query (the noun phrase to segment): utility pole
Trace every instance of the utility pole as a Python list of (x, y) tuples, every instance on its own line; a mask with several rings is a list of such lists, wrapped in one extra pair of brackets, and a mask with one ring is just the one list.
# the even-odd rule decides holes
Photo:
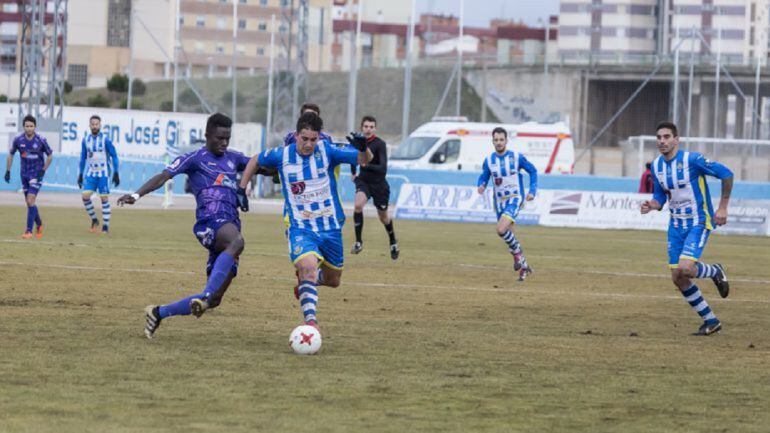
[(411, 99), (412, 65), (412, 47), (414, 40), (415, 14), (416, 12), (416, 0), (412, 0), (407, 41), (406, 61), (405, 65), (404, 88), (402, 115), (402, 125), (401, 136), (403, 141), (408, 136), (409, 130), (409, 123)]
[(461, 99), (462, 77), (463, 48), (464, 26), (464, 0), (460, 0), (459, 29), (459, 35), (457, 47), (458, 55), (458, 73), (457, 77), (456, 100), (456, 116), (461, 116)]
[(232, 91), (231, 113), (233, 122), (237, 122), (237, 44), (238, 22), (238, 17), (237, 8), (238, 0), (233, 0), (233, 25), (232, 58), (231, 68), (232, 86), (231, 93)]
[(132, 1), (130, 4), (129, 34), (129, 53), (130, 55), (128, 69), (128, 83), (127, 106), (127, 110), (131, 110), (132, 106), (132, 97), (133, 85), (134, 73), (133, 69), (134, 61), (134, 14), (135, 14)]

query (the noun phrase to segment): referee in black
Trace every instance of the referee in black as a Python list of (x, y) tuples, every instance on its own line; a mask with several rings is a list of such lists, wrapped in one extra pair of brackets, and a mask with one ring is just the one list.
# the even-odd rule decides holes
[(368, 114), (361, 119), (361, 132), (366, 138), (368, 147), (373, 154), (373, 158), (357, 175), (355, 166), (351, 167), (352, 177), (356, 186), (354, 219), (356, 240), (351, 250), (351, 254), (358, 254), (363, 250), (362, 233), (364, 220), (363, 209), (367, 201), (371, 198), (377, 210), (378, 216), (389, 236), (391, 260), (397, 260), (399, 256), (399, 251), (393, 227), (393, 222), (389, 215), (388, 211), (390, 188), (386, 179), (387, 169), (387, 154), (386, 143), (375, 135), (376, 129), (376, 119)]

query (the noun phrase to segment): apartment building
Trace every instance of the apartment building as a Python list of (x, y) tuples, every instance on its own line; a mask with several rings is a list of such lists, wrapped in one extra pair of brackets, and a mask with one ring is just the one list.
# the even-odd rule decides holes
[[(579, 62), (587, 60), (605, 62), (650, 61), (657, 55), (666, 55), (679, 45), (680, 52), (689, 53), (691, 49), (704, 57), (720, 48), (724, 61), (736, 63), (747, 63), (757, 56), (766, 62), (768, 50), (768, 0), (565, 0), (560, 3), (558, 53), (561, 60)], [(702, 36), (712, 49), (698, 39), (693, 44), (689, 40), (694, 28)]]

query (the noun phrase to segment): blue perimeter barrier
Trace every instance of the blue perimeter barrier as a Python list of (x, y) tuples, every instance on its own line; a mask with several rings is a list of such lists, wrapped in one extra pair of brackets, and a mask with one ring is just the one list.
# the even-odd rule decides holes
[[(639, 179), (631, 178), (572, 175), (539, 175), (538, 180), (538, 189), (547, 189), (616, 192), (637, 192)], [(475, 186), (480, 173), (431, 170), (416, 170), (390, 169), (387, 176), (391, 189), (391, 204), (397, 202), (401, 186), (405, 183), (413, 183), (447, 185), (468, 185)], [(54, 191), (74, 192), (78, 191), (76, 181), (79, 169), (79, 157), (54, 154), (54, 160), (46, 174), (43, 191)], [(112, 190), (116, 193), (133, 192), (148, 179), (166, 166), (162, 161), (139, 161), (127, 159), (120, 162), (121, 186)], [(732, 195), (734, 199), (765, 200), (770, 199), (770, 183), (748, 182), (735, 182)], [(344, 165), (340, 170), (339, 188), (340, 196), (343, 201), (352, 202), (354, 198), (355, 188), (350, 178), (350, 169)], [(0, 180), (0, 190), (19, 190), (21, 186), (19, 175), (19, 158), (15, 156), (10, 185)], [(179, 176), (174, 181), (173, 190), (174, 194), (184, 194), (184, 176)], [(714, 195), (721, 189), (719, 180), (709, 179), (709, 187)], [(7, 153), (0, 153), (0, 165), (7, 158)], [(523, 181), (528, 185), (526, 173)]]

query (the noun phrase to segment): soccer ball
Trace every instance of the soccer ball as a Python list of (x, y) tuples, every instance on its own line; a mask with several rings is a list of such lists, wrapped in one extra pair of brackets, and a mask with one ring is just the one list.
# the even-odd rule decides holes
[(322, 338), (320, 332), (315, 327), (307, 325), (299, 325), (291, 333), (289, 339), (289, 345), (296, 354), (303, 355), (311, 355), (315, 354), (320, 350), (322, 343)]

